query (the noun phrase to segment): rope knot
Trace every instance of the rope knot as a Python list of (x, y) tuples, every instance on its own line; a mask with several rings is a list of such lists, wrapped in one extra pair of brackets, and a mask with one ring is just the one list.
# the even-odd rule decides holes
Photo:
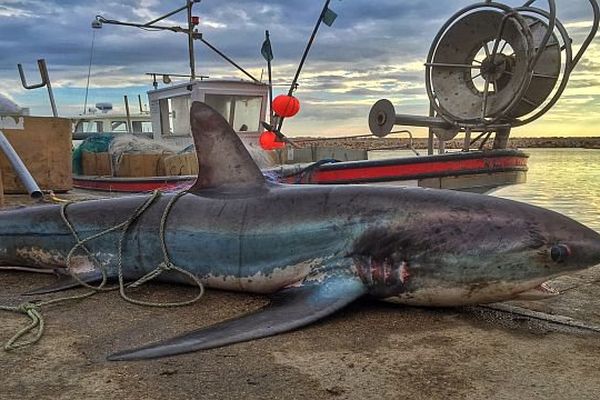
[(31, 310), (32, 311), (39, 311), (40, 309), (39, 305), (33, 303), (27, 302), (29, 303), (24, 303), (18, 306), (17, 309), (18, 312), (24, 314), (29, 314)]
[(162, 272), (167, 272), (172, 270), (175, 269), (175, 265), (172, 262), (168, 261), (164, 261), (158, 265), (158, 269)]

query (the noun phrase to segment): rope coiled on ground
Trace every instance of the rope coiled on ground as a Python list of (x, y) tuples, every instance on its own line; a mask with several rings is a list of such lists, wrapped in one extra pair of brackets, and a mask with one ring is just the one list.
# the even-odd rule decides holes
[[(23, 303), (17, 306), (0, 306), (0, 310), (22, 314), (26, 315), (32, 322), (20, 330), (4, 344), (4, 351), (11, 351), (30, 346), (38, 342), (44, 334), (45, 322), (41, 311), (42, 307), (65, 302), (85, 299), (98, 293), (119, 290), (120, 295), (125, 301), (137, 305), (162, 308), (187, 306), (198, 302), (203, 296), (205, 291), (202, 283), (196, 275), (172, 263), (167, 248), (165, 236), (165, 230), (169, 215), (176, 202), (188, 192), (186, 191), (179, 192), (172, 197), (165, 208), (161, 217), (159, 229), (159, 236), (163, 260), (155, 269), (129, 285), (125, 284), (123, 274), (123, 245), (130, 227), (163, 195), (160, 191), (154, 191), (133, 213), (128, 219), (112, 227), (83, 239), (79, 235), (68, 216), (67, 211), (72, 202), (64, 202), (61, 207), (60, 213), (64, 223), (68, 227), (76, 242), (67, 255), (66, 260), (66, 272), (82, 286), (91, 290), (82, 294), (43, 301)], [(161, 275), (164, 271), (175, 271), (188, 277), (198, 286), (199, 294), (191, 300), (166, 303), (145, 301), (132, 298), (126, 293), (125, 287), (137, 288)], [(106, 268), (93, 254), (86, 245), (90, 242), (104, 236), (117, 231), (121, 232), (118, 243), (117, 256), (117, 267), (118, 285), (114, 287), (105, 287), (108, 280)], [(80, 248), (84, 251), (96, 268), (100, 270), (102, 277), (101, 283), (97, 286), (91, 285), (81, 279), (72, 270), (72, 259)], [(22, 339), (28, 335), (32, 336), (28, 339)]]

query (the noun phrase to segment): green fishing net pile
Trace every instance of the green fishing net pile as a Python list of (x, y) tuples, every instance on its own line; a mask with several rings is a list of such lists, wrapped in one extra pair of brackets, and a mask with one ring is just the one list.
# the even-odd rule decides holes
[(98, 153), (108, 152), (111, 143), (114, 138), (114, 134), (99, 134), (88, 137), (73, 151), (72, 160), (73, 175), (83, 175), (82, 154), (84, 151)]

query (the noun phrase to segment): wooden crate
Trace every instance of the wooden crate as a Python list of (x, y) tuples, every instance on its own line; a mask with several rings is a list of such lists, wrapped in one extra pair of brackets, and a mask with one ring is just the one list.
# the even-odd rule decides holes
[(159, 154), (137, 154), (134, 153), (130, 154), (124, 154), (121, 159), (115, 175), (119, 177), (141, 177), (164, 176), (164, 166), (162, 162), (163, 155)]
[[(31, 117), (27, 116), (15, 119), (11, 117), (2, 117), (0, 128), (21, 158), (42, 190), (52, 190), (56, 192), (64, 192), (73, 189), (72, 174), (72, 129), (70, 120), (62, 118), (40, 117)], [(2, 180), (5, 193), (16, 194), (27, 193), (4, 155), (0, 151), (0, 169), (2, 173)]]
[(82, 151), (82, 165), (83, 175), (90, 176), (112, 176), (112, 164), (110, 154), (106, 152), (100, 153)]

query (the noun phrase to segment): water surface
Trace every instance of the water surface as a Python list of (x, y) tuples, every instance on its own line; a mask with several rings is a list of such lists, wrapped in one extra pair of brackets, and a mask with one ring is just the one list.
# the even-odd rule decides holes
[(525, 152), (530, 154), (528, 178), (526, 184), (510, 186), (496, 191), (493, 195), (525, 202), (547, 208), (564, 214), (600, 232), (600, 150), (570, 149), (529, 149)]
[[(530, 154), (528, 178), (525, 184), (511, 186), (498, 190), (491, 195), (525, 202), (559, 212), (572, 218), (600, 232), (600, 150), (570, 149), (528, 149), (524, 151)], [(398, 157), (415, 156), (411, 151), (382, 151), (370, 152), (369, 159), (378, 159), (392, 157)], [(420, 154), (426, 154), (425, 150)]]

